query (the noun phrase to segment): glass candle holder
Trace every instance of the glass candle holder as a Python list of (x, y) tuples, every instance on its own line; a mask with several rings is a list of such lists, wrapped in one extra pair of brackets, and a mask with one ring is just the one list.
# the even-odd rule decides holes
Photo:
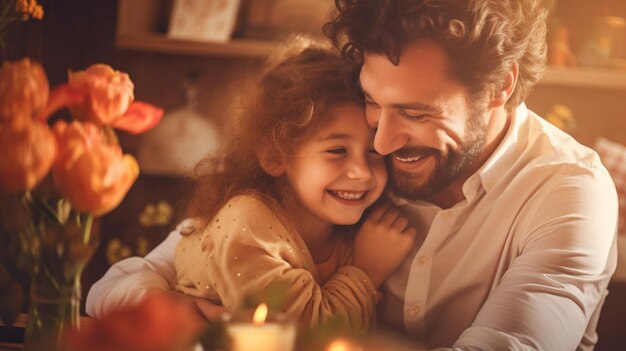
[[(278, 313), (268, 313), (266, 305), (262, 304), (254, 311), (240, 311), (236, 313), (228, 313), (224, 315), (224, 321), (226, 325), (226, 331), (230, 340), (230, 351), (247, 351), (251, 350), (262, 351), (293, 351), (296, 338), (296, 324), (285, 315)], [(260, 319), (259, 314), (264, 315)]]

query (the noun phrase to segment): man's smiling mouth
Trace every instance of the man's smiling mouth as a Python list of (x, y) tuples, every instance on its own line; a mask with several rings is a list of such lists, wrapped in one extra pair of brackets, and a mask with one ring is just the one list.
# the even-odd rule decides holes
[(397, 160), (403, 162), (416, 162), (426, 156), (424, 155), (407, 157), (403, 157), (394, 154), (393, 157)]

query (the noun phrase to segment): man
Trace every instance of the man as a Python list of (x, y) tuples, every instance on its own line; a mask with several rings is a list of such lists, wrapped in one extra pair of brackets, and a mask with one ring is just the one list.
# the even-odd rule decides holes
[[(342, 48), (347, 59), (361, 65), (360, 82), (366, 97), (366, 113), (369, 125), (376, 130), (374, 148), (388, 159), (391, 195), (421, 234), (413, 253), (385, 283), (378, 316), (382, 324), (407, 333), (407, 337), (431, 348), (450, 348), (456, 350), (592, 350), (597, 338), (595, 331), (606, 288), (616, 264), (615, 234), (617, 219), (617, 201), (614, 185), (596, 154), (525, 108), (523, 101), (545, 67), (545, 11), (538, 0), (338, 0), (336, 18), (324, 28), (327, 35)], [(153, 275), (162, 280), (160, 288), (167, 288), (166, 277), (172, 277), (173, 242), (158, 250), (140, 264), (158, 264)], [(89, 295), (87, 309), (102, 308), (106, 297)], [(99, 289), (106, 291), (123, 278), (104, 278)], [(153, 259), (170, 249), (172, 258)]]

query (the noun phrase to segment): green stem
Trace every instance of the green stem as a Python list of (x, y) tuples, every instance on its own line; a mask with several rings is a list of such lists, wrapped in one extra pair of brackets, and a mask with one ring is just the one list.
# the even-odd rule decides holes
[(2, 10), (2, 12), (0, 15), (0, 32), (3, 31), (6, 26), (17, 19), (18, 18), (14, 16), (12, 17), (9, 16), (10, 11), (15, 8), (14, 4), (14, 0), (10, 0), (7, 4)]
[(93, 215), (90, 214), (86, 216), (86, 217), (83, 229), (83, 244), (86, 245), (88, 244), (91, 238), (91, 231), (93, 223)]

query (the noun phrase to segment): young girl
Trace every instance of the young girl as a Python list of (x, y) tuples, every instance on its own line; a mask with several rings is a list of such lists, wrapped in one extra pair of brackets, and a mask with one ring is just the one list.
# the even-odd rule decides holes
[(306, 48), (294, 49), (273, 61), (262, 75), (238, 119), (231, 121), (234, 126), (217, 159), (208, 160), (209, 170), (201, 179), (194, 199), (190, 202), (189, 215), (197, 220), (185, 230), (176, 250), (177, 291), (194, 296), (206, 298), (229, 309), (237, 308), (243, 297), (273, 284), (281, 283), (289, 287), (286, 296), (286, 312), (311, 326), (335, 316), (346, 318), (353, 330), (367, 330), (377, 300), (376, 292), (385, 277), (394, 270), (412, 247), (415, 232), (397, 212), (383, 205), (373, 210), (354, 236), (346, 235), (337, 228), (358, 223), (367, 207), (373, 204), (383, 192), (387, 178), (384, 159), (373, 150), (373, 131), (368, 126), (364, 115), (363, 98), (358, 88), (356, 71), (332, 50), (310, 45)]

